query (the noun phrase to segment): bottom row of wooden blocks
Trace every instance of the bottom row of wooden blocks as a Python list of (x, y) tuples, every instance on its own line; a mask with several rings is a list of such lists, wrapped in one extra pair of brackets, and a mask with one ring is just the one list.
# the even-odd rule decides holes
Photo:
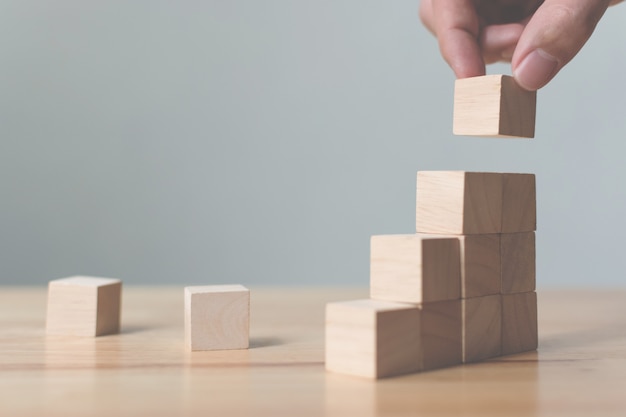
[[(46, 329), (47, 334), (92, 337), (118, 333), (120, 329), (122, 282), (118, 279), (88, 277), (78, 276), (49, 281)], [(185, 287), (184, 295), (184, 317), (185, 344), (188, 350), (213, 350), (246, 349), (249, 345), (250, 291), (241, 285), (212, 285), (204, 286)]]
[(380, 378), (479, 361), (499, 356), (537, 349), (537, 298), (535, 292), (529, 292), (416, 304), (409, 304), (369, 299), (329, 303), (326, 310), (326, 368), (331, 371), (352, 375), (373, 378)]

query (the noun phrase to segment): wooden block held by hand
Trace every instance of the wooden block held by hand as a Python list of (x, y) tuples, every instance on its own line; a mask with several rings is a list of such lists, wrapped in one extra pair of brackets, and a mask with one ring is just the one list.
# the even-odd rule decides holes
[(503, 199), (502, 222), (502, 233), (510, 233), (536, 231), (536, 195), (535, 174), (525, 174), (507, 173), (503, 175)]
[(458, 135), (494, 137), (515, 137), (534, 138), (536, 105), (536, 93), (525, 90), (516, 83), (513, 77), (502, 75), (488, 75), (456, 80), (455, 85), (453, 133)]
[(462, 234), (487, 234), (500, 232), (502, 220), (503, 174), (456, 171), (419, 171), (417, 175), (416, 220), (417, 233)]
[(118, 333), (120, 328), (121, 296), (122, 282), (118, 279), (77, 276), (49, 281), (48, 288), (48, 299), (46, 329), (46, 333), (53, 335), (96, 336)]
[(501, 353), (501, 346), (502, 342), (501, 333), (502, 319), (501, 294), (464, 299), (462, 301), (463, 339), (463, 363), (476, 362), (499, 356)]
[(185, 287), (185, 342), (187, 349), (194, 351), (213, 350), (247, 349), (249, 345), (250, 293), (248, 289), (240, 285), (213, 285), (209, 286), (199, 286)]
[(326, 307), (325, 354), (325, 362), (327, 370), (339, 373), (370, 378), (380, 378), (419, 371), (421, 367), (420, 324), (420, 310), (414, 305), (367, 299), (342, 302), (329, 303)]
[(537, 349), (538, 345), (537, 302), (537, 296), (535, 292), (526, 292), (528, 293), (508, 294), (502, 294), (502, 355), (513, 354)]
[(453, 300), (425, 303), (420, 306), (422, 315), (421, 322), (422, 366), (424, 370), (428, 370), (446, 367), (456, 365), (462, 363), (462, 310), (461, 299)]
[(371, 243), (370, 297), (375, 299), (399, 302), (419, 303), (427, 301), (432, 301), (452, 299), (459, 299), (461, 291), (460, 280), (460, 263), (459, 242), (456, 237), (429, 237), (422, 235), (413, 234), (411, 235), (388, 235), (372, 236)]
[(523, 233), (505, 233), (500, 235), (501, 249), (501, 265), (502, 275), (501, 282), (503, 294), (520, 293), (534, 291), (536, 286), (536, 259), (535, 232), (525, 232)]

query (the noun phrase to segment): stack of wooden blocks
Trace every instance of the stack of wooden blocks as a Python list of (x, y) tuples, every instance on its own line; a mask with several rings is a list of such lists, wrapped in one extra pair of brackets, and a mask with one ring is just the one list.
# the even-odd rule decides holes
[(326, 368), (331, 371), (372, 378), (377, 378), (434, 369), (537, 349), (537, 302), (535, 290), (535, 235), (536, 221), (535, 176), (528, 174), (429, 171), (417, 173), (417, 187), (416, 234), (372, 236), (371, 243), (370, 299), (327, 304), (326, 317)]

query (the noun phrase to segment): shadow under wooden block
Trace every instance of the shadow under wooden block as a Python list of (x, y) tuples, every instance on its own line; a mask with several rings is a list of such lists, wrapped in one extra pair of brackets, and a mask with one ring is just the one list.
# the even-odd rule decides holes
[(387, 235), (371, 236), (370, 297), (374, 299), (414, 303), (460, 298), (460, 263), (459, 242), (456, 237), (431, 237), (423, 235), (414, 234), (410, 235)]
[(429, 370), (451, 366), (462, 363), (462, 311), (461, 300), (448, 300), (435, 302), (425, 303), (420, 306), (422, 315), (421, 324), (422, 366), (424, 370)]
[(508, 294), (502, 295), (502, 355), (508, 355), (537, 349), (538, 343), (537, 304), (537, 297), (535, 292), (526, 292), (528, 293)]
[(380, 378), (420, 371), (420, 310), (414, 305), (367, 299), (332, 303), (326, 305), (325, 356), (326, 370), (344, 374), (370, 378)]
[(471, 298), (462, 300), (463, 340), (463, 363), (476, 362), (499, 356), (501, 352), (502, 339), (501, 334), (502, 319), (501, 294)]
[(523, 233), (512, 233), (500, 234), (501, 248), (502, 294), (522, 293), (534, 291), (536, 286), (536, 257), (535, 232), (525, 232)]
[(122, 282), (118, 279), (77, 276), (50, 281), (48, 287), (48, 299), (46, 327), (46, 333), (53, 335), (96, 336), (118, 333), (120, 328), (121, 301)]
[(502, 221), (502, 233), (510, 233), (536, 231), (536, 182), (534, 174), (523, 174), (507, 173), (503, 175), (503, 198)]
[(417, 176), (416, 221), (416, 229), (417, 233), (462, 234), (481, 234), (500, 233), (502, 224), (502, 198), (503, 174), (456, 171), (418, 171)]
[(249, 345), (250, 299), (250, 291), (242, 285), (213, 285), (209, 286), (199, 286), (185, 287), (185, 346), (191, 351), (247, 349)]
[(495, 137), (513, 137), (530, 138), (534, 137), (536, 105), (536, 93), (525, 90), (518, 85), (512, 77), (504, 75), (488, 75), (456, 80), (455, 84), (453, 134), (458, 135)]

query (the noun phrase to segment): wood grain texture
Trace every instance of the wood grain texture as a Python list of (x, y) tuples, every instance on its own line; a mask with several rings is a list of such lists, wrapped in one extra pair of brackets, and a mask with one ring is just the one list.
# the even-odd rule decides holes
[(502, 224), (502, 174), (458, 171), (418, 171), (417, 176), (416, 221), (416, 229), (417, 233), (462, 234), (479, 234), (500, 233)]
[(501, 334), (502, 319), (501, 296), (499, 294), (472, 298), (462, 300), (462, 320), (463, 362), (465, 363), (481, 361), (499, 356), (501, 352), (502, 339)]
[(419, 371), (421, 362), (420, 329), (420, 310), (413, 305), (366, 299), (331, 303), (326, 306), (326, 328), (325, 361), (327, 370), (344, 374), (376, 379)]
[(520, 88), (512, 77), (503, 75), (488, 75), (455, 80), (453, 128), (453, 134), (458, 135), (495, 137), (511, 137), (534, 138), (536, 105), (536, 92), (530, 92)]
[(546, 290), (539, 292), (539, 350), (477, 363), (382, 380), (377, 382), (326, 372), (324, 366), (324, 309), (327, 302), (368, 297), (368, 288), (252, 288), (250, 350), (187, 352), (183, 342), (183, 305), (182, 288), (124, 287), (122, 333), (98, 338), (45, 337), (46, 287), (18, 288), (0, 287), (0, 408), (2, 415), (26, 417), (129, 416), (276, 416), (297, 414), (304, 417), (389, 416), (435, 415), (444, 417), (469, 416), (542, 416), (585, 417), (592, 415), (622, 417), (626, 408), (626, 398), (623, 394), (626, 370), (626, 291), (622, 289), (596, 290)]
[(423, 237), (445, 237), (449, 238), (453, 237), (459, 239), (461, 278), (461, 298), (468, 298), (477, 297), (495, 294), (499, 294), (501, 290), (500, 234), (455, 235), (423, 234), (417, 234)]
[(503, 174), (503, 198), (502, 221), (502, 232), (506, 233), (527, 232), (536, 230), (536, 182), (534, 174), (511, 173)]
[(455, 365), (462, 363), (462, 313), (461, 300), (451, 300), (447, 301), (442, 301), (425, 303), (420, 306), (422, 313), (421, 329), (422, 359), (422, 368), (425, 370), (431, 370)]
[(214, 350), (245, 349), (249, 348), (250, 291), (242, 285), (211, 285), (186, 287), (184, 291), (185, 306), (184, 310), (185, 316), (185, 343), (188, 349), (193, 351)]
[(502, 295), (502, 354), (505, 355), (518, 353), (537, 349), (538, 345), (538, 325), (537, 296), (535, 292), (527, 292), (529, 293), (509, 294)]
[(387, 235), (371, 236), (370, 292), (370, 297), (376, 299), (400, 302), (419, 303), (426, 301), (433, 301), (460, 298), (461, 288), (459, 241), (454, 237), (438, 237), (413, 234), (409, 235)]
[(501, 246), (502, 293), (506, 294), (530, 292), (535, 290), (536, 282), (536, 253), (535, 232), (527, 232), (523, 233), (512, 233), (502, 234), (500, 238)]
[(122, 284), (119, 279), (77, 276), (53, 280), (48, 283), (48, 291), (46, 331), (50, 334), (92, 337), (115, 333), (119, 332), (121, 309), (121, 292)]

